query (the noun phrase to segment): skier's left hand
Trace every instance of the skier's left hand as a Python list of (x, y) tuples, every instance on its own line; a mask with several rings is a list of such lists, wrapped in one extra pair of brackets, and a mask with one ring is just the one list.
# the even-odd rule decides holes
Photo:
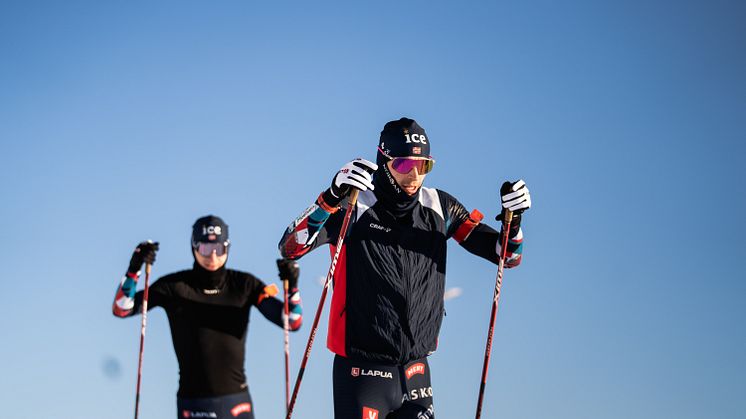
[(495, 218), (498, 220), (504, 220), (504, 214), (508, 211), (512, 211), (514, 220), (513, 224), (518, 224), (514, 221), (520, 222), (520, 214), (531, 207), (531, 199), (529, 190), (523, 180), (519, 180), (515, 182), (504, 182), (500, 190), (502, 209), (501, 213)]
[(299, 267), (298, 262), (290, 259), (277, 259), (278, 273), (281, 280), (288, 280), (288, 285), (291, 290), (297, 287), (299, 275)]

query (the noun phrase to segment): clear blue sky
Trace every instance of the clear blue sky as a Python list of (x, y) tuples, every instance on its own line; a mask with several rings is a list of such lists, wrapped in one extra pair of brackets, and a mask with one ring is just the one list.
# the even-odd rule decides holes
[[(193, 220), (210, 212), (228, 221), (234, 243), (228, 265), (274, 281), (276, 244), (284, 228), (328, 185), (334, 172), (352, 157), (374, 158), (378, 133), (387, 120), (413, 116), (427, 130), (437, 164), (425, 184), (448, 191), (466, 205), (492, 215), (498, 211), (498, 189), (502, 180), (524, 178), (532, 191), (534, 206), (524, 219), (526, 241), (523, 265), (506, 273), (484, 412), (486, 418), (742, 418), (746, 407), (746, 278), (744, 274), (746, 118), (746, 4), (736, 1), (557, 1), (469, 2), (291, 2), (205, 1), (153, 2), (5, 1), (0, 6), (1, 264), (3, 268), (0, 297), (1, 416), (20, 418), (130, 418), (133, 412), (139, 326), (137, 319), (120, 320), (109, 314), (113, 295), (137, 241), (151, 238), (161, 242), (155, 276), (191, 266), (188, 240)], [(451, 244), (446, 285), (464, 288), (461, 297), (448, 302), (438, 350), (431, 358), (436, 411), (440, 419), (473, 416), (496, 268)], [(246, 366), (258, 419), (283, 417), (282, 332), (253, 311), (249, 333)], [(156, 308), (148, 318), (141, 418), (174, 418), (177, 368), (164, 311)], [(331, 355), (325, 347), (326, 323), (324, 319), (293, 417), (312, 419), (331, 417)], [(328, 252), (321, 249), (301, 260), (301, 284), (308, 318), (314, 313), (329, 260)], [(310, 328), (306, 327), (292, 339), (294, 373)]]

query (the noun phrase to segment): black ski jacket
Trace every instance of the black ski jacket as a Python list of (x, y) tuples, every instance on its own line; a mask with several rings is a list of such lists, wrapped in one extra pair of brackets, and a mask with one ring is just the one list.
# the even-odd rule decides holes
[[(391, 364), (401, 364), (427, 356), (435, 350), (444, 311), (444, 294), (447, 239), (453, 238), (470, 252), (497, 264), (500, 244), (498, 232), (481, 222), (482, 216), (476, 209), (470, 214), (454, 197), (442, 191), (423, 187), (418, 192), (418, 201), (408, 216), (395, 218), (372, 191), (361, 192), (355, 207), (334, 275), (334, 290), (331, 307), (327, 343), (329, 349), (340, 356)], [(330, 242), (333, 255), (345, 213), (349, 208), (334, 208), (325, 203), (322, 196), (288, 227), (279, 244), (282, 255), (289, 258), (298, 258), (317, 247)], [(517, 229), (515, 235), (509, 239), (506, 268), (520, 264), (523, 234)]]

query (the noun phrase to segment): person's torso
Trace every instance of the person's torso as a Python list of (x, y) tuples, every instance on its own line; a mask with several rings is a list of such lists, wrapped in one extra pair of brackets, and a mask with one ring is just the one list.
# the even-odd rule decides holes
[(235, 393), (244, 389), (246, 381), (244, 371), (245, 343), (249, 320), (249, 312), (255, 298), (252, 294), (253, 282), (258, 280), (252, 275), (237, 271), (227, 270), (225, 283), (219, 289), (209, 290), (200, 289), (190, 278), (194, 271), (184, 271), (169, 275), (161, 279), (165, 302), (162, 304), (168, 315), (174, 349), (178, 359), (180, 371), (179, 396), (188, 397), (201, 397), (222, 395)]
[(443, 296), (446, 270), (447, 228), (437, 190), (423, 187), (418, 203), (407, 217), (397, 219), (369, 192), (360, 194), (357, 211), (345, 243), (345, 298), (343, 312), (336, 314), (344, 318), (346, 341), (343, 355), (356, 358), (401, 364), (427, 355), (435, 350), (443, 314)]

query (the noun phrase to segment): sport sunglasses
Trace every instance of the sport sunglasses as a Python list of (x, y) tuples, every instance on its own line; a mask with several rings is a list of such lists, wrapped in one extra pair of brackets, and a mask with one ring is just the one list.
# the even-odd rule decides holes
[(434, 159), (430, 158), (395, 157), (392, 157), (387, 154), (378, 146), (378, 150), (387, 158), (392, 161), (392, 168), (397, 172), (401, 174), (409, 174), (413, 168), (417, 168), (419, 174), (426, 174), (432, 171), (435, 161)]
[(226, 253), (229, 242), (220, 243), (216, 242), (212, 242), (206, 243), (202, 242), (193, 243), (193, 248), (201, 255), (205, 257), (210, 257), (214, 250), (217, 256), (222, 256)]

